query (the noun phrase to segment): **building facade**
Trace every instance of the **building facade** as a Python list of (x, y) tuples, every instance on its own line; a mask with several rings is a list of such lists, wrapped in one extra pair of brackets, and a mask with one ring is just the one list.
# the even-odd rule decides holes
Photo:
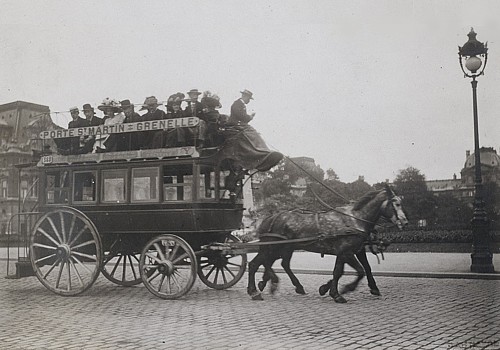
[(42, 144), (38, 137), (40, 131), (60, 128), (51, 121), (49, 106), (20, 101), (0, 105), (0, 235), (11, 233), (17, 233), (17, 227), (16, 220), (12, 220), (12, 226), (9, 233), (9, 221), (18, 211), (30, 210), (36, 205), (38, 189), (37, 184), (37, 177), (35, 169), (27, 166), (36, 160), (36, 153), (40, 154), (44, 147), (53, 148), (53, 144)]

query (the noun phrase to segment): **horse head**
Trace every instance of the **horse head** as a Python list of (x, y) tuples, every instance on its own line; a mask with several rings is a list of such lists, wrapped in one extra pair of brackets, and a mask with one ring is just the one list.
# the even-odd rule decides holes
[(401, 230), (404, 226), (408, 224), (408, 221), (404, 212), (401, 202), (401, 198), (395, 194), (393, 190), (386, 184), (385, 191), (387, 198), (383, 203), (381, 209), (381, 215), (389, 220)]

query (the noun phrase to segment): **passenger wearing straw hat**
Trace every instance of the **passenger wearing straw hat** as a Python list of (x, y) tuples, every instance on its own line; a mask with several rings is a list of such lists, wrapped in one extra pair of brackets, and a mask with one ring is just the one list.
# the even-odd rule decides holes
[[(160, 120), (166, 119), (166, 113), (162, 110), (158, 109), (159, 104), (157, 99), (154, 95), (146, 98), (142, 107), (141, 110), (147, 110), (147, 113), (143, 114), (142, 117), (143, 121), (147, 121)], [(154, 147), (153, 142), (154, 138), (157, 133), (161, 133), (161, 131), (143, 131), (140, 135), (141, 141), (141, 145), (138, 146), (143, 149), (149, 149)]]

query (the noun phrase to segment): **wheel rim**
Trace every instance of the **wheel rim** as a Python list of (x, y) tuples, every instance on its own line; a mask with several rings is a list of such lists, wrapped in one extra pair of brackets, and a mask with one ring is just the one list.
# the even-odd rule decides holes
[(71, 208), (59, 208), (42, 216), (35, 225), (30, 242), (30, 257), (33, 268), (38, 278), (44, 286), (53, 292), (62, 295), (75, 295), (81, 293), (90, 287), (98, 277), (102, 255), (101, 243), (95, 226), (86, 215), (79, 211)]
[(116, 284), (124, 286), (133, 286), (142, 283), (142, 280), (140, 276), (140, 270), (139, 266), (140, 262), (140, 254), (121, 252), (106, 252), (101, 272), (108, 280)]
[(161, 235), (150, 240), (143, 249), (140, 260), (140, 273), (143, 283), (149, 291), (158, 297), (165, 299), (176, 299), (186, 294), (191, 288), (195, 282), (197, 267), (197, 262), (194, 252), (187, 242), (178, 236), (170, 235)]
[[(226, 289), (238, 283), (245, 273), (247, 262), (247, 258), (246, 254), (223, 254), (218, 251), (209, 251), (206, 255), (199, 257), (198, 266), (198, 275), (201, 281), (208, 286), (215, 289)], [(225, 243), (232, 242), (241, 242), (238, 238), (232, 235), (228, 235), (225, 240)]]

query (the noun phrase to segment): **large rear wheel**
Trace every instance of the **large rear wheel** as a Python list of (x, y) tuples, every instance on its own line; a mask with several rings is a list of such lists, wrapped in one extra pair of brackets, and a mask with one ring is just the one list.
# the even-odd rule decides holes
[(76, 295), (82, 293), (94, 283), (99, 274), (102, 257), (102, 245), (96, 227), (86, 215), (75, 209), (68, 207), (61, 207), (45, 214), (36, 223), (30, 239), (30, 257), (32, 265), (37, 277), (43, 285), (54, 293), (66, 296)]
[(175, 235), (166, 234), (155, 237), (146, 244), (141, 254), (140, 261), (140, 273), (143, 283), (150, 292), (156, 296), (165, 299), (175, 299), (183, 296), (191, 289), (196, 279), (197, 263), (194, 251), (186, 241)]

